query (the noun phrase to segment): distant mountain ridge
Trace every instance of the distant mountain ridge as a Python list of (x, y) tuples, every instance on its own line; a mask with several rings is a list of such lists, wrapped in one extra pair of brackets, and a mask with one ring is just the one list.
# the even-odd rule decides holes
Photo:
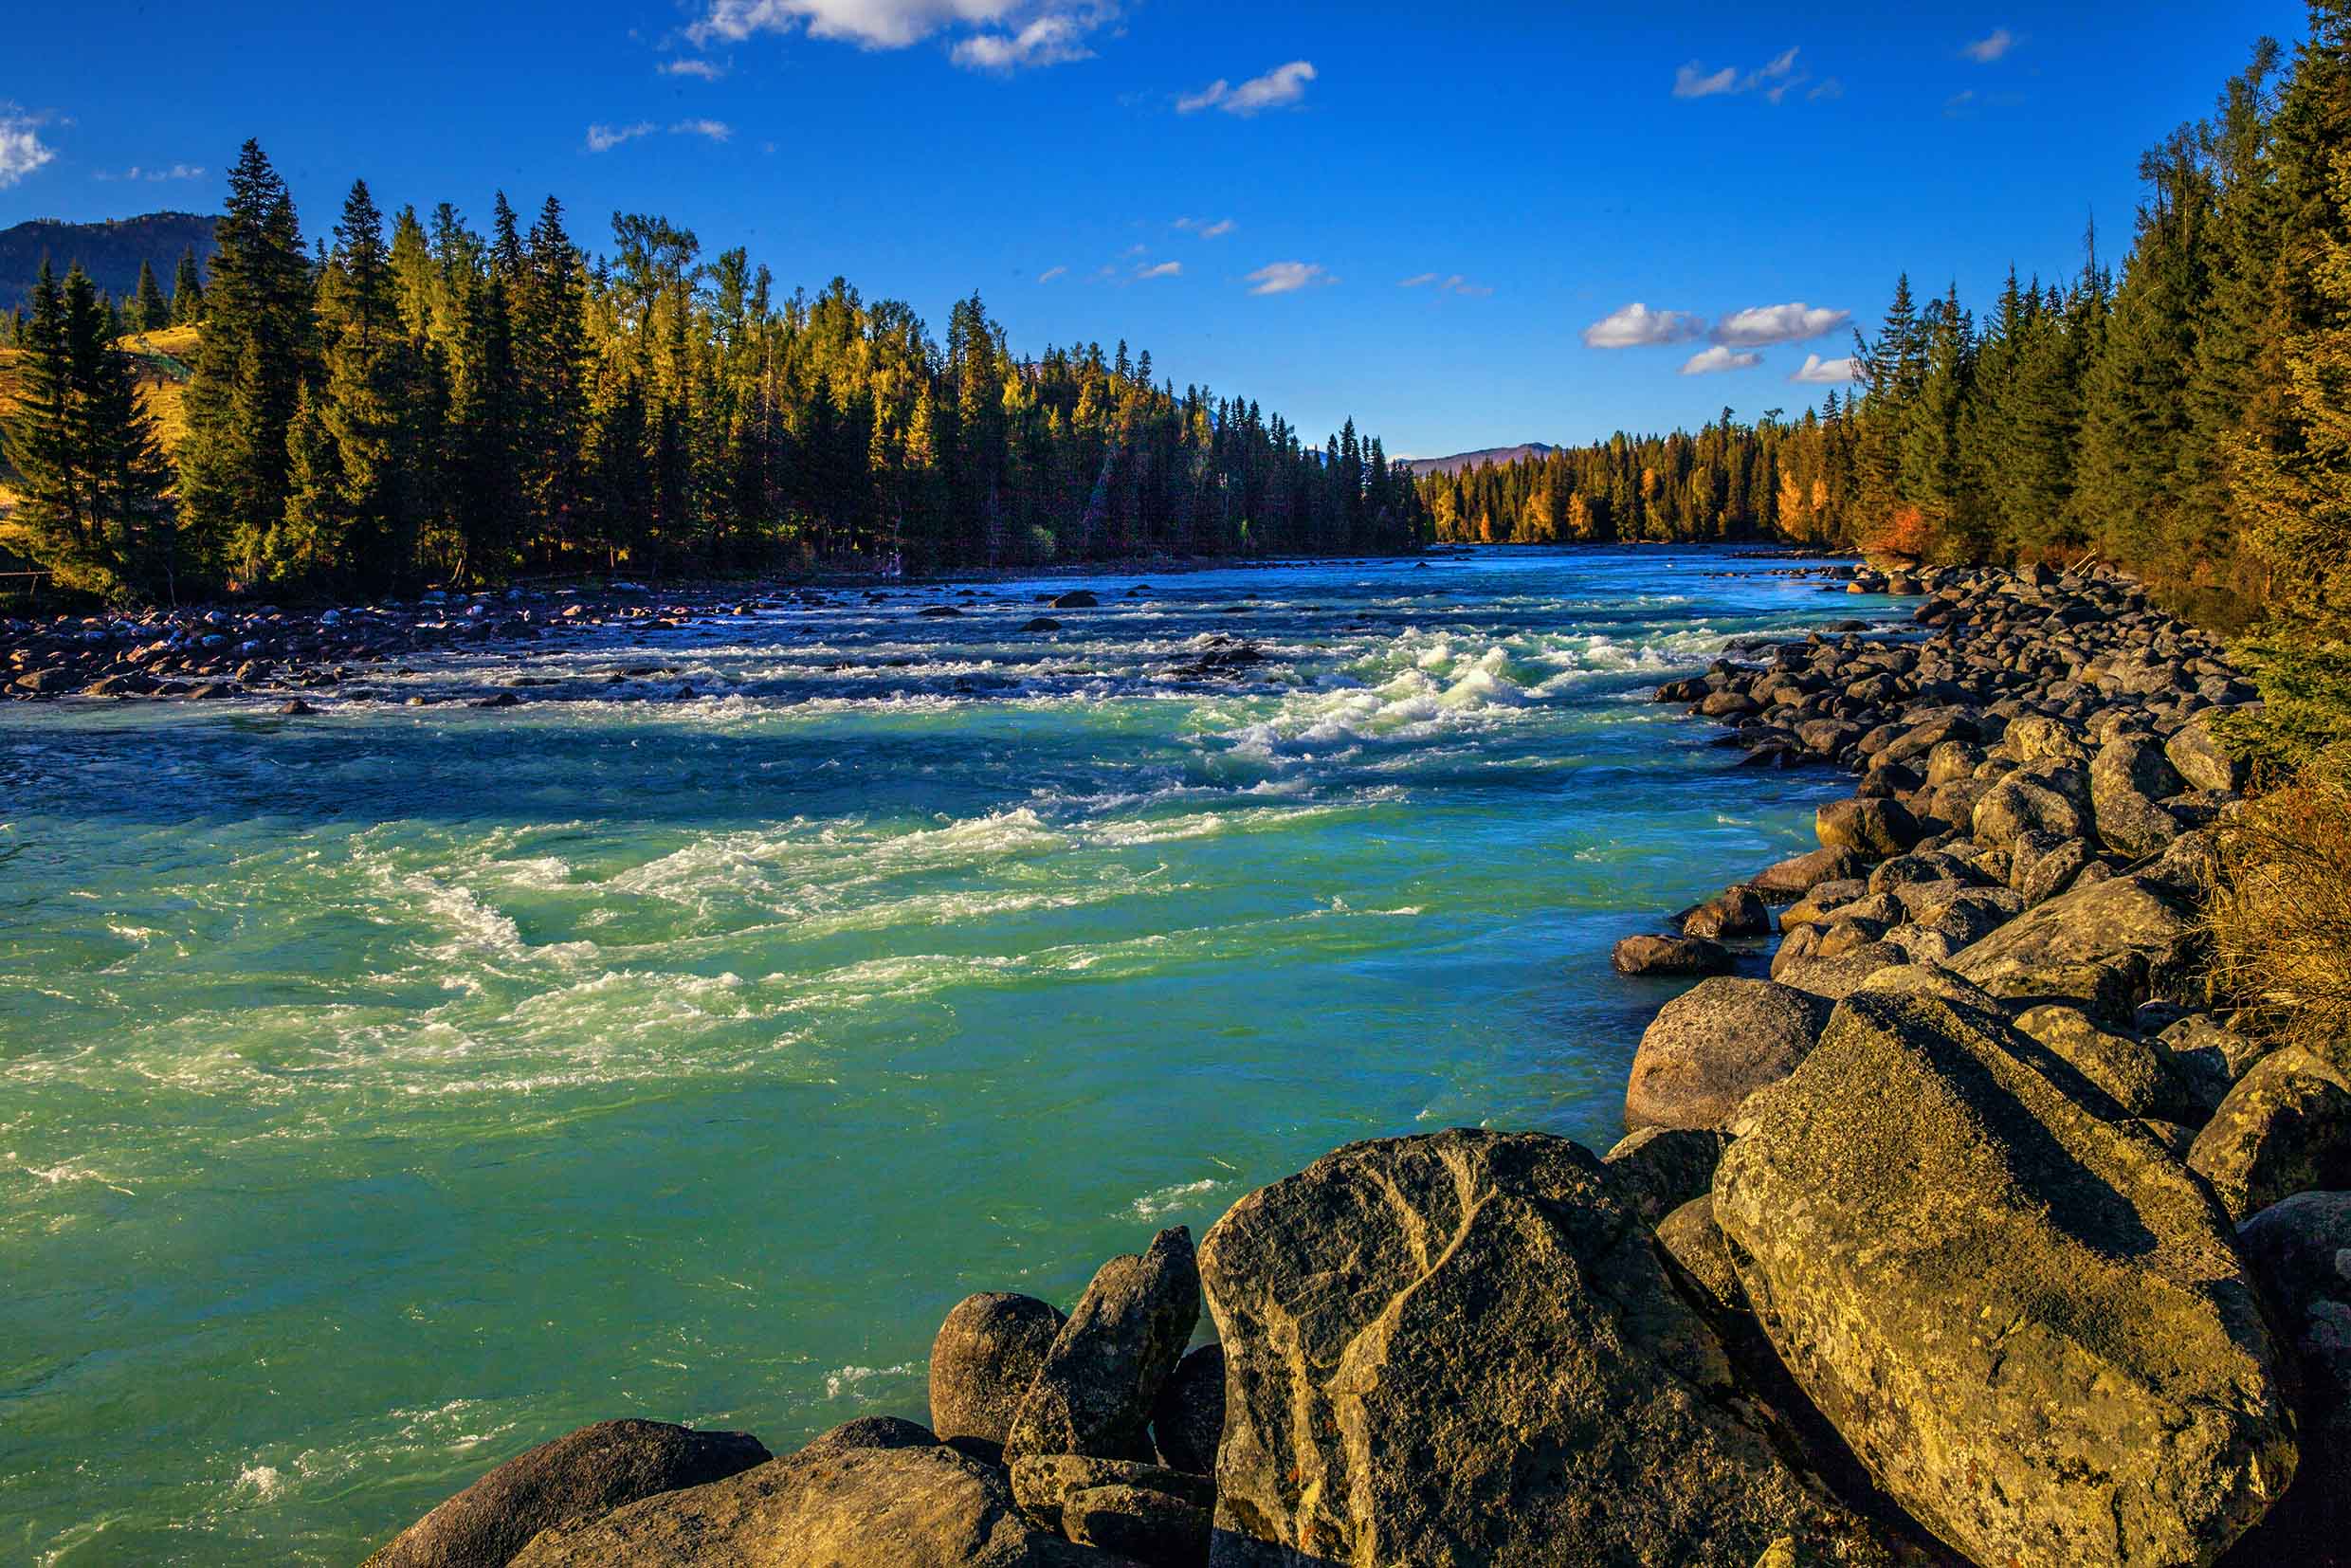
[(1416, 477), (1431, 473), (1454, 474), (1464, 469), (1472, 469), (1487, 464), (1505, 465), (1522, 459), (1545, 457), (1555, 449), (1551, 445), (1536, 442), (1514, 446), (1485, 448), (1444, 457), (1399, 459), (1391, 465)]
[(70, 223), (53, 219), (36, 219), (0, 229), (0, 313), (27, 301), (45, 256), (61, 275), (77, 260), (98, 286), (120, 300), (134, 294), (141, 261), (152, 264), (159, 284), (169, 296), (179, 256), (193, 246), (200, 264), (207, 266), (215, 249), (215, 217), (177, 211), (161, 211), (96, 223)]

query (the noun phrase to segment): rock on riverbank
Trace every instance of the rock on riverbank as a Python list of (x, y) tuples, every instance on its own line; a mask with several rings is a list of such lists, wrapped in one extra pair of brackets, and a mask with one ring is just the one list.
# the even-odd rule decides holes
[[(1626, 971), (1692, 976), (1643, 1039), (1627, 1091), (1628, 1138), (1605, 1158), (1551, 1136), (1458, 1130), (1352, 1145), (1240, 1200), (1194, 1249), (1182, 1230), (1105, 1266), (1071, 1308), (994, 1293), (957, 1305), (933, 1349), (930, 1422), (856, 1421), (779, 1460), (722, 1433), (651, 1437), (662, 1452), (722, 1452), (720, 1473), (612, 1484), (593, 1428), (501, 1467), (400, 1539), (506, 1507), (513, 1521), (447, 1563), (1043, 1564), (1057, 1568), (1722, 1563), (2182, 1564), (2346, 1561), (2343, 1434), (2351, 1431), (2351, 1111), (2342, 1068), (2302, 1050), (2267, 1055), (2200, 998), (2198, 904), (2239, 776), (2211, 738), (2215, 714), (2252, 696), (2214, 646), (2114, 577), (1969, 572), (1887, 581), (1923, 595), (1912, 630), (1766, 644), (1658, 694), (1728, 724), (1756, 757), (1857, 775), (1856, 795), (1819, 811), (1820, 850), (1762, 869), (1618, 955)], [(1726, 945), (1778, 936), (1770, 978), (1698, 975), (1740, 960)], [(1183, 1354), (1204, 1307), (1217, 1340)]]

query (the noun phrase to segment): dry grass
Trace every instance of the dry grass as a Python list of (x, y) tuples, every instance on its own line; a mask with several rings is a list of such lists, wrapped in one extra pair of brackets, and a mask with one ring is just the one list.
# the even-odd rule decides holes
[(2351, 757), (2335, 755), (2305, 770), (2299, 780), (2256, 798), (2221, 835), (2221, 877), (2208, 917), (2214, 939), (2214, 979), (2217, 989), (2246, 1010), (2255, 1030), (2278, 1043), (2301, 1045), (2338, 1064), (2351, 1064)]

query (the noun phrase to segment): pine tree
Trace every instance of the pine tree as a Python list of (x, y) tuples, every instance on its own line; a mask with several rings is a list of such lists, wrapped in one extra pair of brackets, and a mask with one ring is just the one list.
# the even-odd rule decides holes
[(185, 247), (176, 266), (170, 319), (172, 325), (194, 325), (201, 321), (204, 311), (204, 288), (193, 247)]
[(265, 564), (267, 533), (283, 520), (289, 491), (287, 437), (309, 364), (312, 337), (310, 275), (290, 194), (256, 142), (247, 141), (232, 173), (205, 303), (205, 326), (185, 404), (189, 428), (180, 452), (183, 504), (189, 528), (227, 577), (243, 583), (258, 580)]
[(159, 331), (170, 325), (170, 309), (161, 292), (151, 264), (142, 258), (138, 273), (133, 308), (130, 315), (133, 330), (143, 332)]

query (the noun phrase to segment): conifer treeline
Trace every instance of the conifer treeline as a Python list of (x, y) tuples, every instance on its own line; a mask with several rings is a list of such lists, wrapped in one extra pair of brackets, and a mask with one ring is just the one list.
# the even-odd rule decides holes
[(2079, 273), (2056, 285), (2011, 279), (1980, 320), (1951, 291), (1920, 302), (1904, 277), (1875, 337), (1855, 337), (1861, 381), (1851, 399), (1784, 423), (1775, 411), (1750, 426), (1724, 415), (1693, 435), (1617, 436), (1594, 446), (1419, 482), (1440, 538), (1506, 540), (1773, 538), (1887, 550), (1944, 560), (2071, 559), (2094, 553), (2183, 596), (2216, 588), (2263, 603), (2336, 602), (2351, 547), (2342, 506), (2311, 488), (2345, 484), (2345, 362), (2335, 358), (2351, 330), (2351, 3), (2315, 0), (2310, 34), (2288, 65), (2275, 43), (2262, 41), (2210, 119), (2180, 128), (2142, 158), (2146, 195), (2119, 277), (2099, 263), (2093, 239)]
[[(184, 264), (170, 304), (145, 274), (124, 324), (191, 307), (201, 319), (172, 505), (155, 497), (125, 513), (75, 511), (41, 455), (86, 436), (89, 419), (28, 405), (6, 443), (25, 493), (18, 519), (39, 556), (71, 582), (116, 594), (155, 595), (169, 585), (354, 593), (593, 567), (668, 573), (902, 563), (910, 571), (1145, 554), (1367, 553), (1413, 548), (1427, 534), (1417, 492), (1352, 422), (1318, 447), (1252, 402), (1155, 382), (1151, 357), (1088, 344), (1017, 359), (975, 296), (954, 306), (942, 347), (905, 304), (865, 301), (844, 282), (785, 300), (740, 248), (705, 260), (694, 235), (655, 217), (614, 215), (611, 257), (591, 257), (573, 240), (552, 197), (526, 231), (501, 194), (483, 237), (445, 203), (427, 220), (407, 209), (387, 227), (363, 182), (354, 185), (330, 240), (306, 252), (289, 192), (258, 146), (248, 141), (234, 170), (208, 283)], [(73, 374), (60, 335), (28, 319), (19, 328), (28, 360)]]

